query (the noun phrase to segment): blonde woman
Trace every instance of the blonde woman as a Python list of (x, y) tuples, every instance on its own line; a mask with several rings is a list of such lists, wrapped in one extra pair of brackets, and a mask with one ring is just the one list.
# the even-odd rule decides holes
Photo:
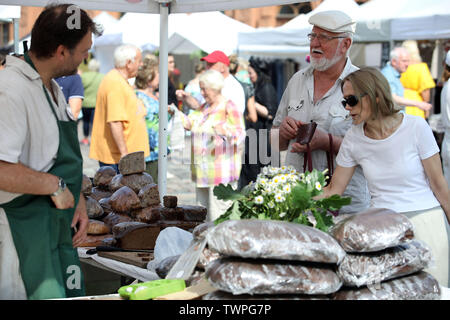
[(395, 109), (388, 82), (379, 71), (373, 68), (364, 68), (350, 74), (342, 81), (343, 105), (349, 111), (353, 121), (353, 126), (345, 135), (336, 160), (337, 166), (330, 183), (324, 190), (322, 197), (343, 193), (354, 172), (357, 165), (361, 166), (366, 177), (371, 198), (371, 207), (387, 208), (406, 215), (412, 222), (415, 228), (415, 237), (425, 242), (431, 248), (436, 265), (428, 270), (442, 285), (448, 287), (449, 273), (449, 248), (450, 192), (442, 172), (439, 150), (431, 129), (423, 118), (402, 113)]
[(181, 114), (184, 128), (191, 131), (191, 169), (192, 179), (196, 185), (196, 193), (197, 203), (206, 207), (208, 211), (207, 220), (212, 221), (216, 219), (228, 209), (229, 203), (217, 199), (213, 193), (213, 188), (220, 184), (230, 184), (236, 189), (241, 167), (241, 153), (245, 136), (245, 131), (242, 114), (234, 103), (222, 95), (221, 91), (224, 85), (224, 79), (220, 72), (211, 69), (203, 73), (199, 78), (200, 90), (206, 102), (199, 109), (187, 116), (174, 107), (173, 110)]

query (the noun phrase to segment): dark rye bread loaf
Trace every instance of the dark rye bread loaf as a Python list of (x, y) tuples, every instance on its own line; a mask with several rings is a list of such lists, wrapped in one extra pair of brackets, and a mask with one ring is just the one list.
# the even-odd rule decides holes
[(164, 207), (169, 208), (176, 208), (177, 206), (177, 197), (175, 196), (169, 196), (167, 195), (163, 197), (163, 203)]
[(86, 208), (87, 214), (90, 219), (100, 219), (104, 216), (104, 212), (103, 209), (98, 202), (98, 201), (93, 198), (89, 196), (87, 196), (86, 199)]
[(133, 190), (137, 195), (141, 189), (145, 186), (149, 184), (153, 184), (154, 182), (152, 177), (148, 173), (144, 172), (140, 173), (128, 175), (117, 174), (111, 181), (108, 187), (114, 192), (124, 186), (127, 186)]
[(161, 229), (157, 226), (144, 223), (134, 222), (129, 222), (127, 226), (125, 222), (124, 224), (118, 227), (118, 225), (113, 227), (113, 232), (114, 236), (117, 241), (117, 246), (123, 249), (154, 249), (156, 241)]
[(102, 219), (102, 221), (106, 224), (112, 229), (114, 225), (115, 225), (122, 222), (127, 222), (132, 221), (132, 218), (126, 214), (122, 214), (113, 212), (110, 212), (107, 216)]
[(330, 263), (339, 264), (345, 256), (345, 252), (331, 236), (324, 232), (308, 226), (288, 222), (268, 220), (229, 220), (221, 223), (212, 229), (207, 235), (208, 248), (225, 256), (231, 256), (249, 258), (256, 258), (290, 260)]
[(104, 245), (104, 240), (112, 237), (112, 234), (105, 234), (101, 235), (87, 235), (86, 240), (78, 246), (81, 247), (95, 247), (99, 246)]
[(438, 282), (429, 274), (423, 271), (418, 273), (400, 278), (387, 281), (368, 287), (363, 287), (359, 289), (354, 289), (344, 288), (338, 292), (335, 293), (333, 299), (336, 300), (440, 300), (441, 296), (441, 290)]
[(103, 198), (107, 198), (111, 196), (113, 192), (106, 190), (101, 189), (98, 187), (93, 187), (91, 190), (90, 198), (91, 197), (98, 201)]
[(93, 179), (93, 183), (95, 187), (99, 187), (100, 189), (104, 189), (108, 190), (109, 189), (109, 185), (111, 181), (116, 174), (116, 173), (115, 169), (109, 166), (103, 166), (105, 167), (100, 167), (96, 172)]
[(203, 222), (206, 218), (207, 214), (207, 208), (203, 206), (193, 205), (181, 205), (177, 207), (182, 208), (184, 216), (184, 220), (189, 221), (199, 221)]
[(151, 183), (144, 186), (139, 190), (138, 195), (139, 198), (141, 202), (141, 206), (144, 207), (151, 207), (155, 206), (160, 205), (160, 197), (158, 188), (157, 184)]
[(137, 221), (147, 223), (152, 223), (156, 222), (160, 220), (160, 213), (158, 209), (161, 206), (157, 206), (155, 207), (148, 207), (140, 209), (135, 210), (130, 213), (132, 218), (136, 220)]
[(352, 215), (338, 222), (331, 228), (329, 232), (339, 243), (346, 252), (373, 252), (396, 246), (413, 238), (414, 234), (413, 230), (413, 226), (409, 219), (405, 216), (388, 209), (371, 208), (363, 212)]
[(112, 194), (109, 200), (109, 204), (114, 212), (129, 212), (136, 209), (141, 208), (141, 203), (137, 195), (130, 187), (124, 186), (119, 189)]
[(145, 160), (144, 151), (140, 151), (136, 152), (130, 153), (121, 158), (118, 165), (119, 171), (122, 175), (128, 175), (132, 174), (141, 173), (145, 171)]
[(240, 259), (235, 258), (233, 259), (221, 259), (213, 261), (207, 266), (205, 275), (212, 286), (217, 289), (235, 294), (328, 294), (336, 292), (342, 286), (342, 282), (332, 268), (324, 264), (310, 263), (302, 263), (287, 261), (274, 260)]
[(81, 192), (84, 196), (88, 196), (91, 194), (93, 185), (91, 180), (88, 176), (83, 174), (82, 183)]
[(358, 287), (369, 284), (373, 284), (414, 273), (428, 267), (432, 259), (430, 250), (424, 243), (417, 240), (412, 241), (395, 247), (372, 253), (348, 253), (339, 266), (337, 271), (346, 286), (354, 286)]

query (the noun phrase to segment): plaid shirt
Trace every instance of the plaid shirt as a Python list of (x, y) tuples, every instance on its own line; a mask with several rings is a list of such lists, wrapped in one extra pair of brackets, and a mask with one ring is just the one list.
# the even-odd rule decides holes
[(190, 113), (189, 116), (183, 115), (182, 119), (184, 128), (191, 131), (191, 176), (197, 187), (210, 187), (218, 185), (221, 183), (226, 184), (238, 180), (242, 164), (241, 160), (243, 148), (243, 143), (245, 139), (245, 128), (242, 114), (231, 100), (225, 100), (216, 107), (212, 108), (205, 103), (199, 110)]

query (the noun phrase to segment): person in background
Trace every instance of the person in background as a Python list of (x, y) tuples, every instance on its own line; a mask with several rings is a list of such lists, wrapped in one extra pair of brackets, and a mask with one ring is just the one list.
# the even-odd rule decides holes
[(444, 138), (442, 144), (442, 149), (441, 154), (442, 158), (444, 175), (448, 185), (450, 185), (450, 87), (449, 83), (450, 75), (450, 51), (447, 51), (445, 61), (443, 76), (444, 85), (441, 94), (441, 118), (442, 124), (444, 128)]
[(262, 167), (270, 165), (269, 159), (271, 155), (270, 140), (269, 133), (272, 125), (272, 121), (275, 116), (278, 107), (276, 97), (276, 92), (269, 78), (268, 71), (263, 68), (264, 61), (257, 61), (252, 57), (249, 62), (248, 71), (249, 77), (254, 87), (254, 105), (257, 118), (255, 122), (250, 122), (246, 128), (254, 130), (256, 141), (246, 141), (246, 153), (245, 162), (242, 168), (241, 175), (239, 183), (241, 188), (247, 185), (251, 182), (255, 182)]
[[(230, 62), (228, 57), (221, 51), (217, 50), (200, 59), (206, 62), (206, 70), (212, 69), (221, 73), (225, 81), (222, 93), (226, 98), (233, 101), (238, 108), (242, 116), (245, 110), (245, 95), (244, 90), (238, 81), (231, 74), (229, 68)], [(201, 105), (194, 97), (182, 90), (176, 90), (177, 98), (180, 100), (190, 108), (194, 110), (199, 109)]]
[[(431, 100), (431, 89), (436, 86), (427, 64), (422, 61), (416, 41), (409, 40), (403, 42), (402, 45), (408, 52), (410, 56), (410, 63), (407, 68), (406, 71), (401, 74), (400, 80), (404, 88), (404, 98), (417, 101), (424, 101), (429, 103)], [(420, 116), (425, 119), (429, 116), (429, 110), (425, 111), (415, 106), (406, 106), (404, 111), (408, 114)]]
[(174, 104), (176, 107), (178, 104), (178, 102), (176, 93), (177, 89), (176, 85), (173, 80), (176, 67), (175, 60), (173, 54), (169, 53), (168, 56), (168, 105)]
[[(139, 100), (144, 104), (147, 112), (145, 118), (147, 128), (150, 151), (150, 155), (145, 158), (146, 164), (146, 172), (150, 174), (154, 181), (158, 181), (158, 155), (159, 119), (159, 100), (155, 93), (159, 86), (159, 73), (157, 60), (152, 63), (148, 61), (140, 67), (137, 74), (135, 83), (136, 89), (136, 94)], [(169, 112), (169, 121), (171, 116)]]
[(343, 139), (337, 158), (337, 167), (329, 185), (325, 188), (321, 197), (342, 194), (353, 174), (357, 165), (362, 167), (366, 178), (371, 196), (371, 207), (389, 209), (403, 214), (410, 219), (414, 226), (414, 237), (426, 243), (430, 247), (436, 265), (426, 270), (435, 277), (442, 286), (449, 287), (450, 191), (443, 175), (438, 147), (430, 127), (423, 118), (402, 113), (394, 105), (388, 82), (376, 68), (363, 68), (348, 75), (341, 84), (344, 99), (342, 103), (351, 116), (353, 125)]
[[(31, 33), (32, 41), (30, 49), (22, 58), (7, 56), (5, 69), (0, 72), (0, 103), (2, 110), (0, 121), (0, 223), (0, 298), (5, 299), (44, 299), (74, 297), (85, 295), (83, 274), (76, 247), (83, 243), (87, 237), (88, 217), (84, 198), (81, 193), (83, 161), (77, 134), (77, 123), (67, 109), (66, 98), (54, 78), (76, 74), (79, 65), (87, 57), (92, 44), (92, 34), (99, 35), (98, 27), (83, 9), (69, 4), (51, 4), (41, 12), (34, 24)], [(73, 14), (70, 9), (77, 9), (79, 21), (79, 28), (70, 28), (67, 22)]]
[(235, 105), (232, 100), (225, 98), (221, 93), (224, 83), (224, 77), (216, 70), (208, 70), (200, 76), (200, 86), (205, 102), (198, 110), (201, 114), (193, 113), (187, 116), (176, 108), (172, 107), (173, 111), (181, 115), (184, 128), (191, 131), (191, 169), (192, 179), (196, 185), (196, 199), (198, 204), (206, 207), (208, 214), (206, 219), (213, 222), (228, 209), (230, 203), (218, 199), (213, 193), (213, 188), (220, 184), (230, 184), (236, 190), (241, 167), (241, 150), (245, 135), (245, 130), (241, 113)]
[(106, 74), (100, 84), (98, 91), (93, 124), (90, 150), (89, 157), (98, 160), (100, 167), (107, 166), (112, 166), (118, 172), (118, 163), (121, 158), (129, 153), (140, 151), (144, 151), (145, 158), (150, 155), (148, 137), (145, 120), (146, 109), (142, 102), (139, 101), (132, 87), (128, 82), (128, 79), (133, 78), (137, 75), (138, 69), (142, 64), (141, 50), (134, 45), (124, 44), (115, 49), (114, 56), (114, 60), (115, 68)]
[[(351, 119), (341, 105), (342, 93), (339, 86), (344, 77), (357, 69), (352, 63), (348, 56), (356, 26), (354, 20), (342, 11), (331, 10), (317, 13), (310, 17), (309, 21), (313, 26), (312, 31), (308, 36), (310, 43), (310, 64), (305, 68), (295, 73), (289, 82), (280, 102), (271, 131), (272, 153), (277, 145), (273, 142), (278, 141), (279, 151), (288, 150), (286, 158), (286, 165), (292, 165), (298, 172), (303, 172), (304, 157), (307, 147), (296, 142), (297, 132), (300, 125), (313, 121), (317, 122), (317, 128), (310, 143), (311, 155), (313, 168), (322, 171), (328, 168), (328, 155), (334, 158), (338, 151), (344, 135), (351, 126)], [(365, 178), (362, 169), (358, 167), (344, 194), (344, 195), (352, 198), (352, 203), (340, 209), (340, 214), (347, 214), (358, 213), (368, 208), (370, 199)], [(331, 160), (329, 165), (334, 165), (335, 159)]]
[[(203, 96), (201, 95), (199, 83), (199, 78), (201, 74), (205, 71), (205, 67), (203, 63), (199, 63), (195, 65), (195, 77), (189, 81), (187, 85), (184, 90), (185, 92), (193, 97), (197, 100), (200, 105), (204, 103), (205, 102)], [(185, 106), (183, 106), (183, 112), (187, 114), (188, 112), (189, 114), (190, 109), (186, 110)]]
[(81, 78), (84, 90), (84, 99), (82, 104), (83, 124), (83, 130), (84, 138), (80, 141), (84, 145), (89, 145), (89, 138), (93, 122), (94, 115), (96, 102), (97, 92), (104, 75), (99, 72), (100, 65), (97, 59), (91, 59), (88, 64), (88, 71), (82, 73)]
[(0, 70), (4, 69), (5, 67), (6, 59), (6, 55), (2, 53), (0, 53)]
[(72, 75), (64, 76), (54, 79), (58, 84), (63, 92), (70, 109), (69, 109), (75, 121), (81, 118), (80, 112), (82, 107), (82, 103), (84, 98), (84, 90), (81, 78), (79, 74)]
[(400, 80), (401, 74), (406, 71), (410, 62), (410, 57), (408, 52), (405, 48), (401, 47), (395, 47), (390, 53), (390, 61), (386, 65), (381, 71), (386, 78), (388, 80), (393, 97), (394, 102), (400, 106), (404, 107), (409, 106), (417, 107), (425, 112), (429, 111), (432, 107), (430, 103), (423, 101), (417, 101), (405, 98), (404, 93), (405, 91), (402, 83)]

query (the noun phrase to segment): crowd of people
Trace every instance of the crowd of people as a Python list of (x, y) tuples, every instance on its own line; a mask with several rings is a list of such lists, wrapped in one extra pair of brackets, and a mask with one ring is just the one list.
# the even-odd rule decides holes
[[(426, 120), (432, 108), (430, 90), (436, 85), (413, 42), (407, 42), (391, 51), (390, 61), (381, 69), (354, 66), (349, 57), (356, 24), (346, 13), (338, 11), (324, 11), (311, 16), (310, 53), (308, 65), (293, 75), (279, 102), (265, 62), (252, 57), (249, 61), (235, 55), (227, 56), (223, 51), (214, 51), (203, 57), (195, 69), (195, 75), (186, 87), (180, 87), (176, 79), (178, 75), (173, 54), (168, 56), (168, 120), (178, 118), (191, 138), (191, 176), (195, 186), (197, 203), (207, 208), (207, 220), (214, 221), (229, 208), (229, 203), (214, 196), (214, 186), (227, 183), (237, 190), (256, 181), (258, 174), (282, 151), (286, 151), (285, 163), (303, 173), (305, 153), (310, 152), (312, 167), (321, 171), (332, 168), (332, 177), (322, 196), (341, 194), (352, 198), (352, 203), (340, 209), (340, 214), (355, 214), (371, 207), (387, 208), (406, 215), (414, 224), (416, 238), (425, 241), (434, 252), (435, 266), (428, 271), (444, 286), (449, 286), (450, 192), (450, 52), (446, 56), (443, 80), (441, 118), (446, 131), (441, 151)], [(67, 286), (67, 266), (79, 267), (76, 246), (85, 239), (88, 220), (84, 199), (80, 194), (82, 171), (80, 144), (89, 145), (89, 157), (98, 161), (100, 167), (111, 166), (119, 173), (118, 163), (123, 156), (136, 151), (144, 151), (147, 172), (158, 182), (159, 128), (159, 58), (131, 44), (120, 45), (114, 52), (114, 68), (105, 75), (99, 73), (99, 62), (90, 58), (87, 71), (79, 72), (78, 67), (88, 56), (92, 34), (99, 34), (96, 26), (85, 11), (81, 10), (81, 27), (74, 31), (63, 25), (67, 18), (67, 5), (55, 4), (44, 9), (34, 25), (30, 50), (21, 58), (7, 56), (0, 74), (0, 101), (4, 111), (0, 125), (0, 298), (37, 299), (84, 295), (83, 281), (73, 286)], [(298, 128), (312, 121), (317, 122), (317, 128), (308, 146), (297, 143)], [(77, 138), (78, 119), (83, 119), (83, 139)]]

